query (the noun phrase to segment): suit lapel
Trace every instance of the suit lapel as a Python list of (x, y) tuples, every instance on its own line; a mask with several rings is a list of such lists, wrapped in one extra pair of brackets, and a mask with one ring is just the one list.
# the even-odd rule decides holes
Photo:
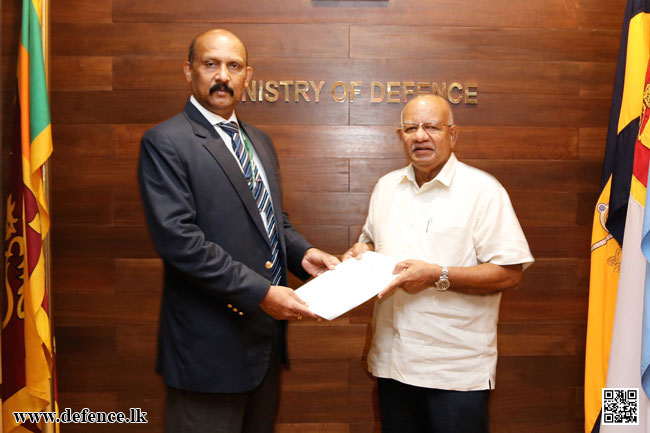
[(225, 173), (253, 221), (267, 243), (270, 247), (270, 242), (256, 203), (239, 165), (219, 135), (214, 128), (196, 108), (189, 100), (184, 111), (189, 119), (194, 131), (195, 135), (201, 139), (201, 144), (217, 162)]

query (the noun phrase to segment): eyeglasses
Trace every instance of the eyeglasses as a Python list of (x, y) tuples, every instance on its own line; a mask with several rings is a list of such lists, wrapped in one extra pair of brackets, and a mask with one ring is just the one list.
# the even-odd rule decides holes
[(443, 131), (444, 127), (450, 127), (454, 125), (449, 124), (445, 124), (433, 122), (422, 122), (420, 123), (401, 123), (400, 130), (404, 133), (408, 135), (416, 133), (420, 127), (420, 126), (424, 129), (425, 133), (433, 135), (438, 134)]

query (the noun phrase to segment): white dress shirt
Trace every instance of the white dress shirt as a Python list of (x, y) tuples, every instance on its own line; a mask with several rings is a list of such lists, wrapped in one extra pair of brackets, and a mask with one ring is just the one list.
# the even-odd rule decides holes
[[(458, 161), (453, 154), (434, 179), (418, 187), (412, 166), (388, 173), (378, 181), (372, 194), (367, 218), (359, 242), (373, 242), (377, 251), (401, 260), (416, 259), (448, 267), (469, 267), (488, 262), (500, 265), (523, 264), (525, 269), (534, 261), (506, 191), (496, 179), (489, 174)], [(373, 316), (373, 338), (368, 357), (369, 371), (377, 377), (394, 379), (404, 383), (422, 387), (466, 391), (494, 388), (497, 356), (497, 323), (501, 294), (471, 295), (450, 290), (443, 292), (428, 288), (414, 295), (398, 290), (376, 303)]]

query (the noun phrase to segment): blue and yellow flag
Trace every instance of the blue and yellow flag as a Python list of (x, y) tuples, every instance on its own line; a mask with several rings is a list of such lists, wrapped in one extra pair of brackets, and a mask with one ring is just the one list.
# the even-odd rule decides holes
[(646, 173), (637, 167), (634, 178), (635, 145), (639, 131), (639, 120), (641, 116), (645, 76), (650, 52), (650, 0), (629, 0), (626, 8), (613, 93), (603, 170), (601, 182), (601, 194), (597, 202), (594, 218), (592, 236), (589, 310), (585, 370), (585, 432), (599, 431), (598, 419), (602, 405), (601, 396), (607, 380), (621, 262), (621, 255), (632, 184), (637, 185), (634, 189), (637, 193), (642, 192), (641, 207), (645, 202), (645, 187), (647, 183), (647, 159), (638, 154), (637, 163), (646, 160)]

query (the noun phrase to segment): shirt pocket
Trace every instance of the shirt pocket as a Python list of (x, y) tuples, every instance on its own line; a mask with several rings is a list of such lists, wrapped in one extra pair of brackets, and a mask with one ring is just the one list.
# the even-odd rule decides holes
[(445, 224), (435, 224), (431, 221), (428, 228), (420, 239), (420, 244), (418, 249), (423, 255), (422, 260), (444, 266), (458, 266), (467, 265), (467, 258), (476, 255), (473, 244), (471, 227)]
[(459, 266), (461, 257), (466, 257), (468, 248), (473, 254), (473, 228), (471, 212), (468, 204), (461, 198), (445, 195), (436, 197), (426, 208), (421, 217), (423, 234), (420, 238), (419, 248), (432, 262), (445, 266)]

